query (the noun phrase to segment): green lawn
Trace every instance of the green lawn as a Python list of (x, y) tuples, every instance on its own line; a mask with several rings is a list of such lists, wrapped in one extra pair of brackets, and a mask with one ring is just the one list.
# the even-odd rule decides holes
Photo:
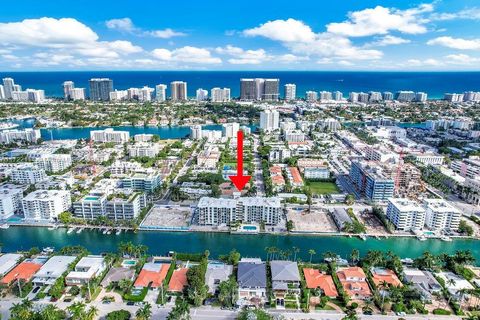
[(326, 182), (314, 181), (310, 181), (308, 184), (313, 194), (327, 194), (338, 193), (339, 189), (338, 188), (334, 182)]

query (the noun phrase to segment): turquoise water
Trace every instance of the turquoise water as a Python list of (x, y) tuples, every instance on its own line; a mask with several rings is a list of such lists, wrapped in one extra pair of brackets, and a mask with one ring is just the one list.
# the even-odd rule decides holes
[(96, 201), (100, 198), (99, 197), (93, 196), (87, 196), (89, 197), (85, 197), (84, 200), (89, 201)]
[(255, 226), (243, 226), (242, 228), (245, 230), (249, 231), (253, 231), (257, 230), (257, 227)]
[(313, 259), (319, 260), (323, 252), (330, 251), (335, 252), (346, 259), (353, 249), (358, 249), (362, 255), (371, 250), (392, 251), (402, 257), (417, 257), (427, 250), (433, 254), (452, 253), (458, 250), (470, 250), (480, 263), (480, 240), (460, 239), (449, 242), (431, 239), (424, 241), (419, 241), (414, 238), (393, 238), (377, 240), (369, 237), (365, 242), (359, 238), (300, 235), (238, 234), (191, 232), (174, 232), (146, 231), (135, 233), (129, 232), (118, 235), (104, 235), (100, 231), (84, 230), (81, 234), (73, 233), (67, 234), (65, 229), (50, 230), (46, 228), (26, 227), (11, 227), (7, 229), (0, 229), (0, 241), (3, 245), (3, 251), (25, 250), (35, 246), (40, 248), (50, 246), (58, 249), (67, 245), (82, 245), (92, 252), (98, 254), (103, 252), (116, 251), (119, 243), (123, 241), (131, 241), (136, 244), (143, 244), (149, 247), (149, 254), (164, 255), (169, 251), (186, 252), (201, 252), (209, 250), (213, 259), (235, 248), (244, 256), (266, 258), (265, 248), (274, 246), (282, 250), (292, 250), (294, 246), (301, 249), (299, 256), (304, 260), (309, 260), (308, 249), (316, 250), (316, 254)]

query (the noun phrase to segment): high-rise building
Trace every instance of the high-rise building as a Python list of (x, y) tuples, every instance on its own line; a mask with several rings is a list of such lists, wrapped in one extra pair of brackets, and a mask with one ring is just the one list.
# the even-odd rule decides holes
[(257, 78), (255, 79), (240, 79), (240, 99), (246, 101), (264, 100), (269, 101), (273, 101), (278, 100), (279, 96), (279, 79), (269, 79)]
[(369, 95), (368, 93), (360, 92), (358, 95), (358, 102), (364, 103), (368, 103), (369, 101)]
[(395, 99), (400, 102), (410, 102), (414, 100), (415, 100), (415, 92), (411, 91), (398, 91), (397, 90)]
[(156, 85), (155, 90), (156, 88), (156, 96), (155, 100), (161, 102), (162, 102), (166, 100), (166, 92), (167, 86), (164, 84), (158, 84), (160, 85)]
[(75, 101), (76, 100), (85, 100), (85, 88), (73, 88), (70, 92), (70, 99)]
[(350, 92), (349, 95), (349, 101), (353, 103), (358, 102), (359, 100), (359, 94), (356, 92)]
[(462, 213), (443, 199), (424, 199), (423, 203), (426, 211), (426, 217), (425, 222), (427, 227), (431, 230), (438, 231), (442, 231), (446, 230), (451, 231), (457, 231), (459, 227)]
[(263, 130), (267, 131), (271, 131), (275, 130), (279, 128), (279, 112), (275, 110), (266, 110), (260, 113), (260, 128)]
[(111, 79), (105, 78), (93, 78), (89, 80), (90, 98), (93, 101), (109, 101), (110, 97), (110, 92), (114, 91), (113, 90), (113, 82)]
[(129, 141), (130, 137), (130, 135), (128, 131), (114, 131), (113, 128), (107, 128), (103, 130), (92, 130), (90, 133), (90, 139), (96, 142), (104, 143), (107, 142), (124, 143)]
[(71, 204), (70, 192), (63, 190), (37, 190), (27, 195), (22, 201), (25, 220), (54, 220), (61, 213), (70, 210)]
[(384, 201), (393, 196), (394, 192), (394, 180), (391, 176), (375, 163), (362, 162), (358, 161), (352, 161), (349, 175), (350, 179), (358, 194), (363, 195), (368, 199), (374, 202), (379, 201)]
[(202, 126), (200, 125), (195, 125), (191, 127), (190, 128), (190, 138), (193, 140), (198, 140), (202, 139)]
[(72, 99), (71, 96), (71, 92), (74, 87), (74, 82), (72, 81), (66, 81), (63, 83), (64, 99), (67, 100), (67, 101)]
[(320, 91), (319, 93), (319, 97), (321, 101), (328, 101), (332, 100), (332, 93), (328, 91)]
[(296, 99), (296, 85), (294, 84), (286, 84), (284, 87), (284, 97), (286, 101), (292, 101)]
[(306, 94), (306, 101), (309, 102), (316, 102), (318, 99), (318, 93), (315, 91), (307, 91)]
[(427, 101), (428, 96), (427, 93), (423, 92), (417, 92), (415, 96), (415, 101), (419, 102), (423, 102)]
[(414, 201), (406, 198), (388, 198), (388, 205), (386, 215), (387, 219), (394, 225), (397, 230), (408, 231), (413, 230), (419, 230), (423, 229), (425, 222), (426, 214), (425, 210), (421, 205)]
[(208, 91), (204, 89), (200, 88), (196, 90), (196, 98), (197, 102), (199, 102), (206, 101), (208, 98)]
[(464, 99), (464, 94), (454, 93), (445, 93), (444, 96), (444, 100), (451, 102), (462, 102)]
[(372, 102), (378, 102), (382, 100), (382, 94), (379, 92), (370, 91), (369, 94), (369, 101)]
[(277, 101), (279, 98), (279, 86), (280, 80), (278, 79), (265, 79), (264, 82), (264, 92), (261, 100), (270, 101)]
[(468, 92), (464, 92), (464, 101), (480, 101), (480, 92), (466, 91)]
[(240, 127), (238, 123), (227, 123), (222, 125), (222, 136), (228, 138), (232, 138), (236, 137)]
[(2, 85), (0, 85), (0, 100), (2, 100), (6, 99), (5, 95), (4, 86)]
[(45, 97), (44, 90), (27, 89), (26, 92), (27, 92), (28, 100), (29, 101), (36, 103), (40, 103), (44, 101), (45, 99)]
[(128, 98), (128, 91), (126, 90), (116, 90), (109, 93), (109, 100), (112, 101), (119, 101), (124, 100)]
[(187, 82), (179, 81), (174, 81), (170, 83), (171, 99), (173, 101), (183, 101), (187, 100)]
[(335, 91), (334, 93), (333, 91), (333, 100), (338, 101), (342, 101), (343, 99), (343, 93), (339, 91)]
[[(15, 91), (16, 91), (14, 87), (15, 85), (14, 80), (11, 78), (3, 78), (3, 83), (5, 99), (10, 100), (8, 99), (12, 99), (12, 92)], [(17, 91), (19, 91), (18, 89)]]
[(393, 93), (391, 92), (385, 91), (387, 92), (383, 92), (382, 94), (382, 97), (384, 101), (389, 101), (393, 100)]
[(229, 102), (231, 98), (230, 97), (230, 89), (228, 88), (212, 88), (211, 91), (211, 101), (214, 102)]

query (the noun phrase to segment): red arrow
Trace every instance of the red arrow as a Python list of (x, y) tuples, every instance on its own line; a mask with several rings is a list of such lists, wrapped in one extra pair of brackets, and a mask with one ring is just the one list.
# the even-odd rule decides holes
[(252, 176), (244, 176), (243, 173), (243, 131), (239, 130), (237, 133), (237, 175), (235, 176), (229, 176), (230, 179), (240, 192), (249, 181), (251, 177)]

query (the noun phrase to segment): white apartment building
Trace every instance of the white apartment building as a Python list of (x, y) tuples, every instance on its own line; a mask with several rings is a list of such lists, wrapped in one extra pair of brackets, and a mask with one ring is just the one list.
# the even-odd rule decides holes
[(202, 133), (202, 126), (200, 125), (193, 125), (195, 126), (190, 127), (190, 138), (193, 140), (200, 140), (203, 138)]
[(294, 84), (285, 84), (284, 87), (284, 97), (286, 101), (292, 101), (296, 99), (296, 85)]
[(462, 213), (443, 199), (424, 199), (424, 207), (426, 211), (426, 226), (431, 230), (437, 231), (441, 231), (445, 230), (454, 231), (458, 230), (460, 223)]
[(6, 219), (15, 213), (23, 211), (22, 210), (23, 189), (13, 184), (4, 184), (0, 186), (0, 198), (1, 204), (0, 215), (0, 219)]
[(420, 154), (414, 154), (415, 160), (426, 165), (442, 165), (444, 160), (444, 156), (432, 153), (424, 153)]
[(9, 144), (18, 141), (22, 141), (32, 143), (36, 143), (41, 137), (40, 130), (36, 129), (32, 129), (28, 128), (29, 129), (16, 129), (6, 130), (0, 131), (0, 143), (5, 144)]
[(306, 179), (329, 179), (330, 177), (330, 172), (327, 166), (323, 166), (321, 167), (308, 167), (304, 168), (303, 174)]
[(228, 102), (231, 100), (230, 89), (231, 88), (220, 88), (216, 87), (218, 88), (212, 88), (211, 91), (211, 101), (214, 102)]
[(397, 153), (390, 151), (389, 150), (376, 147), (372, 147), (370, 146), (366, 148), (365, 153), (365, 157), (367, 160), (374, 161), (382, 162), (382, 163), (386, 162), (390, 162), (397, 163), (399, 160), (399, 156)]
[(82, 257), (78, 263), (75, 266), (74, 270), (69, 273), (68, 274), (65, 279), (66, 286), (71, 286), (75, 285), (80, 286), (85, 285), (96, 277), (100, 276), (107, 266), (103, 257), (99, 255), (87, 255), (89, 256)]
[(232, 222), (239, 221), (246, 223), (259, 223), (263, 222), (268, 225), (277, 225), (282, 217), (283, 209), (279, 198), (274, 197), (270, 198), (258, 197), (242, 197), (235, 200), (218, 198), (201, 197), (197, 206), (198, 220), (199, 225), (217, 225), (228, 224)]
[(128, 131), (114, 131), (113, 128), (106, 128), (108, 129), (100, 130), (92, 130), (90, 133), (90, 139), (94, 141), (95, 142), (100, 142), (102, 143), (107, 142), (124, 143), (129, 141), (130, 137), (130, 135)]
[(155, 90), (156, 93), (155, 100), (159, 102), (162, 102), (166, 100), (166, 92), (167, 86), (164, 84), (158, 84), (160, 85), (156, 85)]
[(200, 88), (196, 90), (196, 101), (198, 102), (202, 102), (208, 100), (208, 91), (204, 89)]
[(236, 137), (240, 127), (238, 123), (227, 123), (222, 125), (222, 137), (230, 138), (234, 138)]
[(306, 94), (306, 101), (308, 102), (312, 102), (312, 103), (317, 101), (318, 99), (318, 93), (315, 91), (307, 91)]
[(187, 100), (187, 83), (182, 81), (174, 81), (170, 83), (171, 100), (174, 101), (182, 101)]
[(395, 226), (397, 230), (407, 231), (414, 230), (422, 230), (425, 224), (426, 214), (425, 209), (421, 205), (414, 201), (406, 198), (388, 198), (388, 205), (386, 215), (388, 220), (392, 222)]
[(72, 165), (72, 158), (70, 154), (45, 154), (35, 159), (35, 164), (41, 169), (45, 170), (47, 172), (57, 172), (62, 171), (68, 168)]
[(30, 220), (49, 220), (51, 221), (57, 218), (59, 214), (70, 209), (71, 201), (70, 192), (63, 190), (37, 190), (27, 195), (22, 202), (23, 210), (25, 219)]
[(480, 177), (480, 159), (476, 159), (470, 158), (469, 159), (457, 160), (451, 162), (450, 165), (451, 169), (458, 173), (462, 176), (468, 178), (474, 179), (476, 177)]
[(130, 157), (134, 158), (135, 157), (155, 157), (160, 151), (161, 150), (158, 144), (152, 143), (137, 143), (133, 145), (129, 145), (127, 149)]
[(40, 103), (44, 101), (45, 97), (44, 90), (27, 89), (26, 91), (20, 91), (20, 90), (12, 92), (12, 100), (14, 101), (23, 102), (27, 102), (27, 101), (36, 103)]
[(134, 135), (134, 141), (137, 142), (148, 142), (152, 141), (154, 135), (152, 134), (138, 134)]
[(109, 100), (112, 101), (119, 101), (126, 100), (128, 97), (128, 91), (126, 90), (117, 90), (109, 92)]
[(279, 112), (275, 110), (265, 110), (260, 113), (260, 128), (265, 131), (272, 131), (278, 129), (279, 129)]
[(305, 135), (302, 131), (298, 130), (290, 130), (285, 132), (285, 141), (290, 142), (304, 142), (305, 140)]
[(44, 169), (42, 169), (32, 164), (28, 163), (24, 163), (19, 165), (15, 168), (10, 171), (10, 177), (12, 181), (21, 184), (35, 184), (47, 180), (47, 176)]

